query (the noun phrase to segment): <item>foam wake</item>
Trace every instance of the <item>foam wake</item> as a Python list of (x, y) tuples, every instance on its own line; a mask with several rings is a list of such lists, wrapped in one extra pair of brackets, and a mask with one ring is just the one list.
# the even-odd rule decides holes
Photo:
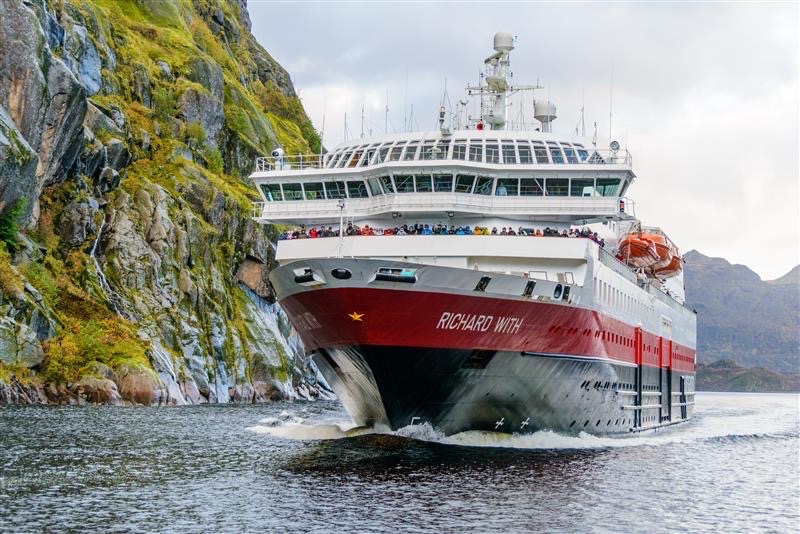
[(470, 431), (448, 436), (427, 423), (405, 427), (395, 431), (384, 428), (357, 427), (352, 422), (338, 421), (321, 421), (308, 423), (303, 419), (286, 412), (277, 417), (266, 418), (248, 430), (281, 438), (299, 440), (324, 440), (341, 439), (370, 434), (387, 434), (419, 441), (470, 447), (502, 447), (521, 449), (594, 449), (647, 446), (660, 446), (676, 443), (693, 443), (707, 441), (740, 441), (794, 438), (800, 431), (800, 418), (797, 395), (763, 395), (754, 409), (752, 396), (716, 394), (712, 395), (698, 395), (697, 412), (690, 422), (658, 430), (616, 437), (603, 437), (581, 432), (577, 435), (565, 435), (545, 430), (529, 434), (512, 434), (483, 431)]

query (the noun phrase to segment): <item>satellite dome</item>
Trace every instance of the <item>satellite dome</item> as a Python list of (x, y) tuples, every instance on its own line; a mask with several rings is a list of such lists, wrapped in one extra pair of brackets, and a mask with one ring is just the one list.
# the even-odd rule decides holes
[(508, 52), (514, 49), (513, 41), (513, 37), (510, 33), (506, 32), (497, 32), (494, 37), (494, 49), (498, 52)]

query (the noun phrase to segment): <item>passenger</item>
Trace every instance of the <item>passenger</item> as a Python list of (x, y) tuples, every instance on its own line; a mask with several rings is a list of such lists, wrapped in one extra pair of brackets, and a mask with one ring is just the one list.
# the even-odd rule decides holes
[(470, 227), (467, 224), (464, 229), (464, 235), (472, 235), (472, 231)]
[(455, 234), (456, 235), (464, 235), (464, 231), (462, 227), (460, 226), (456, 229)]
[(400, 227), (395, 229), (395, 234), (398, 235), (407, 235), (407, 232), (405, 231), (405, 227)]
[(483, 231), (481, 227), (477, 226), (475, 226), (472, 233), (474, 235), (482, 235), (483, 233)]
[(568, 234), (567, 229), (563, 229), (561, 233), (561, 237), (568, 237)]
[(512, 229), (514, 228), (509, 227), (508, 231), (508, 235), (511, 236), (515, 236), (518, 234)]
[(491, 235), (497, 235), (498, 233), (496, 226), (495, 228), (494, 226), (491, 232)]
[(391, 228), (387, 228), (383, 231), (383, 235), (386, 236), (393, 235), (394, 233), (393, 229)]
[(456, 233), (456, 229), (454, 225), (451, 225), (448, 231), (448, 235), (455, 235)]
[(506, 229), (506, 227), (502, 227), (502, 229), (500, 233), (500, 235), (508, 235), (508, 233)]
[(485, 235), (490, 235), (490, 231), (489, 231), (488, 227), (483, 227), (482, 230), (482, 234)]
[(517, 234), (521, 236), (523, 236), (527, 235), (526, 233), (521, 226), (518, 229)]
[(422, 231), (422, 235), (432, 235), (433, 233), (429, 227), (429, 225), (427, 224), (425, 224)]
[(537, 229), (535, 233), (535, 236), (540, 237), (544, 236), (543, 235), (543, 233), (541, 229)]
[(318, 233), (316, 227), (312, 227), (308, 234), (310, 238), (316, 238), (318, 237)]
[(600, 248), (604, 248), (605, 244), (605, 242), (603, 238), (601, 238), (598, 243), (600, 247)]

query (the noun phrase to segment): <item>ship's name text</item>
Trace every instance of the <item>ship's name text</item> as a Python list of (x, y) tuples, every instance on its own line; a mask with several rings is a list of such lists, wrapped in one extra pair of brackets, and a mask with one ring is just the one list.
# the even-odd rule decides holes
[(518, 317), (508, 316), (499, 316), (461, 313), (443, 312), (436, 327), (437, 329), (481, 332), (485, 332), (491, 329), (495, 332), (499, 333), (514, 334), (518, 333), (523, 323), (523, 319)]

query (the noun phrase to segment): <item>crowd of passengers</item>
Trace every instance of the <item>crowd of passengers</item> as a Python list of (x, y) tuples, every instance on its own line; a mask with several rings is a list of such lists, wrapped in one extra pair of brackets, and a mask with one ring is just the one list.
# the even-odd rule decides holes
[[(498, 231), (497, 227), (492, 228), (477, 226), (448, 226), (440, 223), (435, 225), (423, 224), (404, 225), (392, 228), (376, 228), (365, 225), (360, 227), (349, 222), (345, 231), (345, 236), (380, 236), (403, 235), (493, 235), (516, 236), (553, 237), (579, 237), (591, 239), (601, 247), (605, 247), (605, 241), (595, 232), (591, 232), (588, 228), (563, 230), (547, 227), (543, 229), (524, 229), (520, 227), (516, 230), (511, 227), (503, 227)], [(284, 231), (279, 236), (278, 240), (334, 237), (338, 237), (339, 233), (338, 229), (334, 230), (331, 226), (312, 227), (308, 231), (304, 225), (291, 231)]]

